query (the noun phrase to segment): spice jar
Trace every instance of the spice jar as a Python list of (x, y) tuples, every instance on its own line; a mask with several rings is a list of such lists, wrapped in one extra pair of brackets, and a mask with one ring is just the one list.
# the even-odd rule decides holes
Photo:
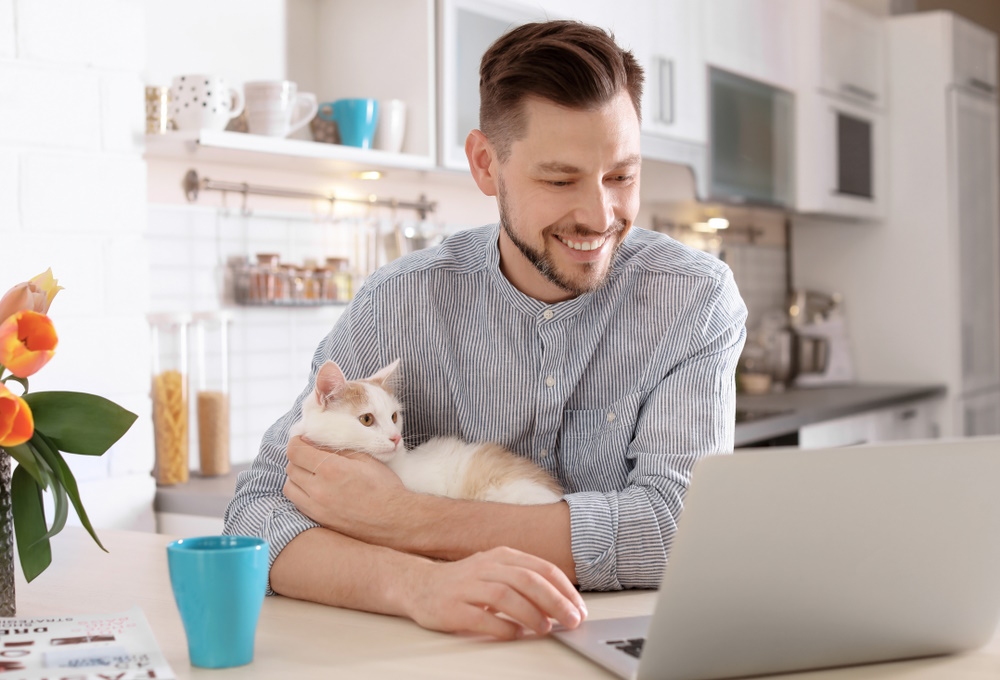
[(155, 455), (153, 474), (158, 485), (172, 485), (186, 482), (188, 478), (189, 458), (188, 345), (188, 329), (192, 317), (187, 314), (154, 314), (147, 317), (151, 330), (152, 354), (152, 369), (151, 396), (153, 408)]
[(281, 298), (282, 294), (279, 272), (279, 255), (271, 253), (258, 253), (256, 257), (257, 261), (257, 266), (254, 278), (254, 287), (256, 291), (252, 298), (257, 302), (268, 303)]
[(327, 266), (333, 273), (333, 288), (335, 291), (334, 295), (331, 299), (339, 301), (349, 301), (353, 296), (353, 291), (352, 278), (348, 259), (339, 257), (326, 257)]
[(228, 337), (232, 315), (227, 312), (207, 312), (194, 314), (194, 344), (196, 363), (196, 403), (199, 457), (199, 465), (202, 476), (216, 476), (228, 474), (230, 467), (230, 409)]

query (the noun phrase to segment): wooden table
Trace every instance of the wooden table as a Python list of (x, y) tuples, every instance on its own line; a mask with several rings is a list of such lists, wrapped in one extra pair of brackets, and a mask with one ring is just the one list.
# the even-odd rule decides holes
[[(103, 530), (99, 535), (111, 554), (104, 554), (81, 528), (68, 527), (52, 541), (53, 565), (30, 585), (17, 573), (17, 616), (32, 617), (65, 614), (92, 614), (122, 612), (135, 605), (141, 606), (169, 663), (180, 678), (490, 678), (608, 678), (613, 676), (549, 638), (529, 638), (514, 642), (498, 642), (478, 637), (450, 635), (426, 631), (408, 620), (330, 607), (278, 597), (266, 598), (259, 622), (254, 663), (246, 667), (212, 671), (189, 666), (185, 636), (173, 599), (168, 577), (165, 547), (172, 537), (157, 534)], [(834, 680), (865, 678), (931, 680), (995, 680), (1000, 677), (1000, 635), (985, 648), (964, 655), (779, 676), (784, 680), (807, 678)], [(647, 590), (617, 593), (592, 593), (585, 596), (592, 619), (650, 613), (656, 594)]]

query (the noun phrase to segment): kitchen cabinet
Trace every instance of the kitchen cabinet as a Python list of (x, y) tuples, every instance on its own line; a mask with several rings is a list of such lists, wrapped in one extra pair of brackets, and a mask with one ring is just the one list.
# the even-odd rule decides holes
[(979, 436), (1000, 435), (1000, 389), (980, 394), (963, 398), (958, 401), (959, 415), (964, 436)]
[[(792, 240), (796, 287), (838, 291), (843, 295), (858, 379), (870, 382), (921, 382), (945, 384), (949, 402), (940, 415), (942, 436), (963, 436), (970, 421), (964, 416), (966, 399), (1000, 390), (1000, 213), (997, 190), (1000, 182), (996, 95), (955, 76), (964, 72), (958, 55), (978, 44), (983, 55), (996, 55), (996, 36), (947, 11), (894, 16), (887, 19), (889, 88), (887, 103), (890, 174), (888, 215), (882, 223), (863, 227), (797, 222)], [(968, 63), (985, 63), (986, 58), (965, 57)], [(994, 71), (982, 70), (980, 78), (990, 79)]]
[(806, 77), (800, 77), (800, 87), (817, 87), (829, 94), (843, 97), (870, 106), (884, 106), (886, 95), (885, 68), (885, 39), (883, 23), (880, 18), (842, 0), (817, 0), (798, 3), (799, 19), (799, 35), (807, 41), (800, 44), (800, 63)]
[(794, 90), (797, 86), (798, 76), (797, 72), (798, 58), (796, 53), (797, 15), (795, 6), (802, 2), (811, 2), (815, 0), (702, 0), (699, 4), (701, 8), (704, 46), (704, 58), (708, 65), (788, 90)]
[(941, 400), (921, 400), (913, 402), (807, 425), (799, 429), (799, 446), (806, 449), (840, 447), (871, 443), (935, 438), (939, 435), (938, 416)]
[(522, 24), (545, 19), (541, 11), (514, 3), (483, 0), (439, 0), (440, 131), (440, 164), (448, 169), (468, 171), (468, 162), (464, 148), (469, 131), (479, 127), (479, 68), (482, 56), (493, 42), (510, 29)]

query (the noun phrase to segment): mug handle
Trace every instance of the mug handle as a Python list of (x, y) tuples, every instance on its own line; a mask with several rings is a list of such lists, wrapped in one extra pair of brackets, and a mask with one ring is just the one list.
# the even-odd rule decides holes
[(298, 93), (296, 100), (296, 113), (306, 108), (308, 109), (308, 114), (290, 123), (289, 135), (300, 129), (309, 123), (316, 115), (318, 111), (318, 104), (315, 94), (306, 92)]
[(241, 90), (234, 88), (230, 88), (229, 90), (232, 97), (233, 107), (230, 113), (230, 119), (236, 118), (243, 112), (245, 104), (245, 100)]

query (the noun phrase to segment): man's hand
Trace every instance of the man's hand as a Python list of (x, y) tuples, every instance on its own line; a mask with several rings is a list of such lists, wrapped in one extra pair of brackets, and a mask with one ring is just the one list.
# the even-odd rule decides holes
[(552, 626), (550, 619), (554, 619), (568, 628), (576, 628), (588, 615), (583, 599), (560, 569), (545, 560), (511, 548), (499, 547), (453, 562), (423, 562), (414, 572), (403, 593), (405, 611), (409, 617), (425, 628), (448, 632), (468, 632), (484, 634), (507, 640), (521, 637), (526, 629), (542, 635), (547, 634)]
[(288, 464), (286, 468), (287, 480), (283, 489), (284, 495), (304, 514), (325, 527), (368, 542), (384, 540), (388, 531), (396, 524), (397, 512), (402, 512), (408, 492), (397, 475), (382, 463), (363, 453), (347, 451), (333, 453), (313, 447), (297, 436), (290, 439), (287, 448)]

